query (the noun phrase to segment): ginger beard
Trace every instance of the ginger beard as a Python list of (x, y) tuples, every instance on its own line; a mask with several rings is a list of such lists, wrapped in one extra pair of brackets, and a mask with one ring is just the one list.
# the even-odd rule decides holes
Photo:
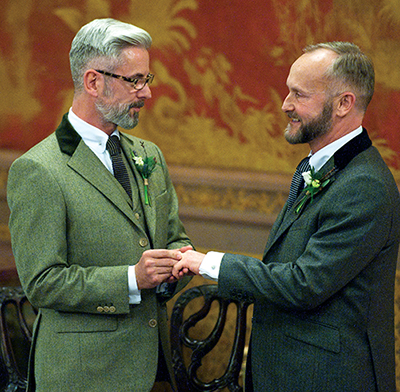
[[(287, 141), (291, 144), (298, 144), (307, 143), (329, 132), (332, 126), (332, 122), (333, 104), (332, 100), (327, 100), (324, 104), (322, 112), (319, 116), (312, 119), (304, 123), (300, 116), (297, 115), (295, 111), (288, 113), (288, 117), (292, 120), (287, 126), (284, 134)], [(300, 124), (298, 130), (294, 131), (293, 129), (296, 124)], [(294, 120), (295, 124), (292, 124)]]

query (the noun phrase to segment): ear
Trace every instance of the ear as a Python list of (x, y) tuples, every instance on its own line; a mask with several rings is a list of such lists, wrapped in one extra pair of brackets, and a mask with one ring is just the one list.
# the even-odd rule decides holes
[(351, 92), (345, 92), (341, 94), (340, 94), (338, 98), (339, 99), (337, 103), (336, 109), (336, 113), (339, 117), (343, 117), (347, 115), (354, 107), (355, 106), (356, 98), (355, 94)]
[(90, 69), (85, 72), (83, 79), (84, 83), (84, 87), (87, 93), (95, 97), (97, 97), (99, 92), (99, 86), (100, 88), (102, 82), (99, 77), (99, 74), (92, 69)]

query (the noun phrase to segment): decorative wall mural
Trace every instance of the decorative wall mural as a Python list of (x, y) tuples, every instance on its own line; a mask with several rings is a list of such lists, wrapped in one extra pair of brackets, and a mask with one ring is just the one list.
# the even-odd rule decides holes
[(94, 18), (111, 17), (143, 27), (152, 34), (151, 68), (156, 77), (152, 89), (153, 97), (142, 112), (139, 126), (130, 132), (156, 142), (162, 149), (169, 164), (183, 166), (255, 171), (290, 174), (308, 147), (289, 146), (282, 134), (288, 120), (280, 108), (287, 91), (285, 84), (290, 65), (299, 55), (306, 44), (323, 41), (346, 40), (355, 42), (373, 58), (376, 68), (376, 91), (364, 123), (376, 145), (391, 168), (396, 180), (400, 182), (400, 139), (397, 134), (400, 99), (400, 3), (396, 0), (356, 0), (349, 2), (342, 0), (255, 0), (246, 3), (236, 0), (160, 0), (156, 1), (122, 0), (117, 2), (109, 0), (2, 0), (0, 6), (0, 148), (26, 150), (54, 131), (61, 117), (71, 105), (73, 93), (68, 58), (71, 41), (79, 28)]

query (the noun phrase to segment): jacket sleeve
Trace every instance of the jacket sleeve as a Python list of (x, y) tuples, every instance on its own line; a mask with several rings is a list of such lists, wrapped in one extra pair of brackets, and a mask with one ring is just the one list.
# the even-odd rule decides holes
[[(90, 266), (68, 261), (68, 226), (75, 222), (66, 223), (69, 212), (59, 181), (48, 166), (39, 161), (22, 156), (14, 162), (9, 172), (7, 197), (11, 213), (9, 225), (11, 234), (13, 251), (20, 281), (32, 305), (36, 307), (50, 308), (63, 311), (97, 313), (97, 305), (111, 304), (117, 309), (117, 313), (127, 313), (129, 309), (127, 273), (128, 265)], [(89, 202), (82, 196), (81, 203)], [(97, 230), (93, 226), (87, 230)], [(85, 238), (80, 238), (84, 244)]]

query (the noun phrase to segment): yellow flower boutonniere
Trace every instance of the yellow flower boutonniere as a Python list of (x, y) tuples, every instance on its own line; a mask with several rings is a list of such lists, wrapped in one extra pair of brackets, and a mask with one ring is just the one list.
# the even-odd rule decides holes
[(328, 185), (331, 180), (332, 175), (336, 172), (335, 168), (323, 176), (320, 172), (315, 172), (315, 170), (312, 166), (310, 171), (302, 173), (303, 178), (305, 182), (306, 186), (304, 190), (304, 195), (303, 197), (295, 208), (295, 212), (298, 214), (302, 209), (306, 202), (310, 199), (310, 203), (312, 203), (314, 195), (315, 195), (324, 189)]
[(144, 142), (141, 142), (141, 145), (145, 152), (145, 156), (144, 158), (140, 156), (134, 151), (131, 152), (132, 158), (134, 162), (135, 166), (141, 175), (144, 181), (145, 201), (145, 205), (150, 205), (150, 202), (148, 190), (149, 182), (149, 178), (152, 173), (156, 168), (157, 162), (156, 158), (151, 156), (147, 156), (147, 153), (145, 147)]

